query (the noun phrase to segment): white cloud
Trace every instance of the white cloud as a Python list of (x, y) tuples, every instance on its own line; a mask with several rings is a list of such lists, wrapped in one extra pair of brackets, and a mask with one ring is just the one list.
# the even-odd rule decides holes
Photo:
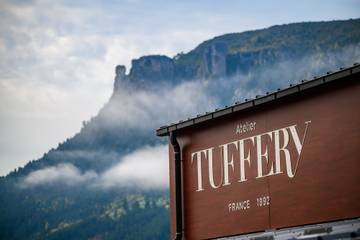
[(218, 104), (217, 98), (208, 94), (206, 82), (198, 81), (185, 82), (176, 86), (156, 86), (156, 88), (151, 90), (134, 90), (123, 88), (119, 89), (114, 96), (109, 105), (106, 106), (100, 114), (108, 123), (115, 126), (145, 129), (154, 129), (168, 123), (193, 116), (198, 113), (203, 113), (206, 111), (213, 110)]
[(142, 188), (168, 188), (169, 177), (168, 148), (166, 144), (153, 147), (147, 147), (138, 150), (124, 157), (122, 161), (113, 167), (103, 173), (98, 184), (103, 187), (132, 186), (136, 186)]
[[(21, 187), (32, 187), (41, 185), (63, 183), (69, 186), (81, 184), (88, 187), (95, 188), (101, 188), (105, 189), (121, 187), (136, 187), (144, 189), (167, 189), (169, 180), (168, 150), (167, 145), (159, 145), (157, 146), (149, 146), (136, 150), (120, 159), (118, 163), (101, 173), (97, 173), (91, 170), (83, 172), (72, 164), (64, 163), (34, 171), (30, 173), (24, 178), (20, 184)], [(87, 153), (84, 152), (80, 153), (74, 153), (83, 155)], [(109, 158), (115, 158), (112, 154)], [(61, 155), (61, 152), (56, 153)], [(88, 153), (92, 155), (95, 153)]]
[(59, 164), (59, 165), (46, 168), (34, 171), (25, 177), (23, 181), (21, 186), (26, 187), (46, 184), (53, 183), (64, 183), (68, 185), (74, 185), (86, 182), (97, 178), (97, 174), (93, 171), (88, 171), (82, 174), (74, 165), (70, 164)]
[[(187, 52), (203, 41), (225, 32), (238, 32), (286, 22), (357, 17), (359, 12), (353, 2), (316, 3), (311, 16), (305, 7), (310, 3), (298, 1), (302, 8), (296, 7), (296, 14), (286, 11), (269, 11), (265, 8), (276, 10), (288, 2), (284, 1), (276, 4), (249, 4), (239, 1), (231, 1), (226, 4), (205, 4), (200, 1), (188, 1), (181, 3), (166, 1), (142, 1), (136, 0), (114, 1), (70, 1), (66, 0), (52, 1), (41, 0), (29, 1), (18, 1), (2, 0), (0, 4), (0, 123), (0, 151), (0, 175), (4, 175), (17, 166), (25, 164), (28, 160), (38, 158), (51, 147), (71, 136), (80, 129), (82, 120), (86, 120), (95, 115), (109, 97), (112, 91), (114, 67), (118, 64), (125, 64), (129, 69), (131, 59), (150, 54), (164, 54), (172, 56), (181, 51)], [(204, 112), (203, 107), (194, 108), (185, 105), (180, 115), (164, 117), (164, 122), (181, 116), (194, 114), (194, 111)], [(197, 104), (196, 96), (184, 93), (190, 98)], [(165, 111), (164, 102), (159, 102), (160, 108)], [(325, 5), (328, 11), (322, 11)], [(141, 112), (134, 115), (141, 117)], [(150, 118), (145, 118), (148, 123)], [(276, 12), (276, 16), (271, 15)]]
[[(150, 54), (167, 54), (171, 56), (180, 51), (190, 50), (199, 42), (214, 34), (212, 31), (184, 31), (178, 28), (164, 31), (149, 31), (146, 22), (134, 23), (137, 17), (131, 14), (134, 8), (133, 2), (117, 4), (110, 6), (94, 3), (88, 3), (80, 6), (76, 3), (39, 1), (19, 3), (7, 1), (1, 1), (0, 6), (0, 121), (0, 133), (2, 137), (0, 141), (0, 175), (4, 175), (17, 166), (24, 165), (27, 161), (38, 158), (49, 149), (78, 132), (81, 127), (81, 122), (94, 116), (109, 98), (112, 91), (115, 65), (126, 64), (129, 70), (131, 59)], [(19, 154), (20, 149), (30, 149)], [(115, 8), (120, 6), (121, 10), (115, 12)]]

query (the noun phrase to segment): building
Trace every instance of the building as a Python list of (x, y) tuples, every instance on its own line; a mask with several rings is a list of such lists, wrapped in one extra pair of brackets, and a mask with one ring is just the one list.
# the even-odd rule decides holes
[(157, 136), (169, 136), (170, 192), (171, 237), (179, 239), (208, 239), (219, 238), (242, 239), (319, 239), (360, 238), (360, 159), (358, 151), (360, 147), (360, 65), (354, 64), (354, 66), (307, 81), (257, 98), (158, 129)]

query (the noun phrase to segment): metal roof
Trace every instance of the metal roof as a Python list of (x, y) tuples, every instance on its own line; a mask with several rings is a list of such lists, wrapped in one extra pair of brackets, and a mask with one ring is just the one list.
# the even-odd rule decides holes
[(194, 118), (190, 118), (184, 121), (180, 121), (177, 123), (171, 124), (167, 126), (163, 126), (156, 130), (156, 136), (165, 136), (169, 135), (171, 131), (183, 129), (188, 127), (200, 124), (204, 122), (237, 112), (247, 110), (259, 105), (273, 101), (277, 99), (283, 98), (321, 85), (338, 80), (343, 78), (360, 72), (360, 65), (356, 63), (351, 67), (345, 68), (340, 68), (340, 70), (336, 72), (329, 72), (325, 75), (320, 77), (316, 77), (312, 80), (302, 80), (301, 83), (294, 85), (290, 84), (288, 88), (283, 89), (279, 89), (276, 91), (271, 93), (267, 93), (265, 96), (261, 96), (251, 100), (247, 100), (241, 103), (235, 103), (234, 105), (221, 109), (217, 109), (213, 112), (206, 113), (203, 115), (198, 115)]

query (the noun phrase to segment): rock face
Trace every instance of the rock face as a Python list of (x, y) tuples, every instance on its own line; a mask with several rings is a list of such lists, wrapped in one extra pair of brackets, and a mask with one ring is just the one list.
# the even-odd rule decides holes
[(122, 84), (128, 84), (129, 80), (127, 75), (126, 74), (126, 67), (123, 65), (118, 65), (117, 67), (116, 65), (115, 74), (116, 72), (114, 83), (114, 89), (115, 91), (119, 89), (120, 88)]
[(126, 67), (122, 65), (118, 65), (115, 70), (116, 74), (114, 86), (115, 91), (116, 90), (122, 87), (121, 86), (130, 84), (138, 88), (151, 88), (152, 85), (162, 83), (167, 83), (172, 82), (175, 78), (174, 72), (175, 64), (174, 60), (166, 56), (158, 55), (151, 55), (149, 56), (144, 56), (138, 59), (132, 60), (132, 67), (129, 74), (126, 76)]
[(145, 56), (138, 59), (132, 60), (132, 67), (129, 75), (130, 81), (135, 82), (140, 86), (148, 86), (149, 82), (153, 83), (157, 83), (165, 81), (172, 81), (174, 78), (174, 60), (166, 56), (156, 55), (150, 56)]
[(203, 79), (214, 78), (221, 78), (226, 76), (226, 60), (228, 52), (228, 44), (223, 41), (213, 41), (203, 49), (201, 56), (201, 60), (198, 68), (194, 77)]
[(204, 42), (193, 50), (185, 54), (181, 53), (172, 58), (161, 55), (154, 55), (141, 57), (132, 61), (132, 66), (129, 75), (125, 75), (125, 67), (120, 65), (116, 72), (118, 76), (116, 79), (122, 82), (128, 82), (137, 87), (151, 87), (157, 84), (171, 84), (194, 79), (218, 79), (232, 77), (238, 74), (248, 74), (250, 70), (256, 69), (260, 67), (270, 67), (278, 62), (294, 59), (299, 59), (307, 55), (320, 53), (326, 50), (327, 52), (336, 51), (350, 45), (359, 44), (360, 40), (360, 19), (355, 20), (306, 23), (298, 23), (272, 27), (265, 29), (240, 33), (233, 33), (220, 36)]
[[(19, 188), (17, 184), (32, 172), (61, 164), (70, 164), (81, 170), (81, 174), (96, 172), (101, 176), (108, 169), (118, 163), (119, 159), (144, 147), (166, 143), (166, 139), (161, 139), (155, 136), (153, 127), (145, 122), (143, 126), (129, 127), (128, 122), (119, 125), (118, 116), (126, 117), (134, 112), (125, 108), (131, 104), (135, 105), (141, 118), (143, 112), (153, 117), (148, 105), (157, 109), (156, 103), (141, 99), (128, 99), (135, 91), (119, 91), (123, 88), (156, 88), (167, 83), (170, 88), (184, 81), (195, 79), (206, 79), (206, 86), (214, 85), (214, 91), (207, 93), (214, 99), (219, 98), (224, 104), (231, 104), (231, 98), (238, 93), (232, 91), (243, 88), (246, 92), (256, 88), (255, 81), (261, 81), (258, 74), (264, 73), (265, 80), (258, 83), (266, 89), (270, 89), (268, 85), (270, 76), (269, 71), (276, 63), (293, 59), (297, 60), (309, 55), (321, 56), (336, 62), (336, 67), (344, 66), (349, 59), (359, 59), (360, 51), (352, 51), (344, 57), (337, 60), (336, 56), (329, 54), (355, 45), (360, 50), (360, 20), (326, 22), (290, 24), (249, 32), (226, 34), (204, 42), (186, 54), (181, 53), (172, 58), (156, 55), (143, 57), (133, 60), (129, 74), (126, 74), (126, 67), (122, 65), (116, 67), (115, 72), (114, 93), (107, 104), (100, 110), (99, 114), (86, 123), (80, 132), (37, 160), (29, 162), (25, 167), (13, 172), (5, 177), (0, 177), (0, 239), (49, 239), (53, 240), (104, 239), (169, 239), (169, 228), (168, 191), (137, 189), (120, 185), (115, 189), (101, 190), (84, 187), (83, 182), (77, 186), (68, 186), (62, 183), (56, 185), (42, 186), (27, 189)], [(291, 80), (283, 77), (282, 72), (297, 73), (302, 76), (311, 73), (308, 68), (297, 65), (287, 66), (282, 71), (273, 75), (273, 83), (282, 79)], [(307, 65), (318, 69), (320, 59), (316, 58)], [(163, 100), (160, 92), (152, 91), (160, 97), (158, 102)], [(239, 78), (237, 74), (246, 75), (247, 79)], [(163, 115), (153, 116), (160, 119)]]

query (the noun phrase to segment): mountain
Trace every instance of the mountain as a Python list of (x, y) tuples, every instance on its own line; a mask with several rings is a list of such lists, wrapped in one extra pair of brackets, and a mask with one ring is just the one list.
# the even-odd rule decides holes
[[(335, 52), (345, 47), (359, 42), (359, 20), (350, 20), (348, 21), (314, 22), (310, 23), (297, 23), (271, 27), (267, 29), (222, 35), (206, 41), (202, 43), (193, 50), (186, 54), (180, 53), (173, 58), (158, 55), (156, 56), (146, 56), (132, 61), (132, 68), (129, 75), (125, 76), (125, 71), (122, 72), (124, 79), (142, 84), (147, 81), (156, 82), (163, 81), (175, 83), (184, 80), (204, 78), (210, 78), (214, 79), (235, 76), (239, 74), (247, 74), (255, 68), (261, 67), (265, 65), (272, 65), (277, 62), (292, 59), (300, 59), (308, 55), (312, 55), (318, 53)], [(119, 67), (125, 70), (124, 65)]]
[(292, 82), (307, 78), (360, 61), (360, 19), (341, 21), (296, 23), (271, 27), (266, 29), (222, 35), (204, 42), (188, 53), (180, 53), (172, 58), (160, 55), (145, 56), (133, 60), (131, 69), (127, 75), (125, 66), (117, 66), (115, 72), (114, 91), (108, 103), (99, 111), (98, 115), (83, 123), (81, 131), (49, 151), (41, 159), (30, 161), (25, 167), (16, 169), (5, 177), (0, 177), (0, 239), (169, 239), (169, 203), (167, 186), (166, 149), (166, 140), (155, 137), (154, 130), (164, 124), (176, 121), (269, 91), (283, 87)]

